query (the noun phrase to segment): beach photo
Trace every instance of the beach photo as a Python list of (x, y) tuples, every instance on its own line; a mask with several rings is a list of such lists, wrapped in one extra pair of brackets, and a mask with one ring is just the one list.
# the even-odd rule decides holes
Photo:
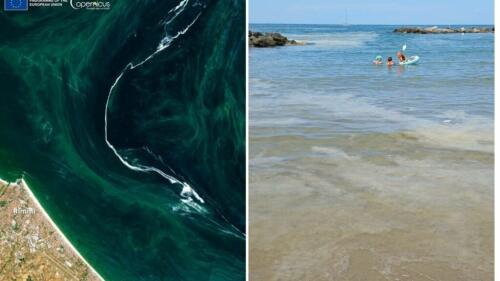
[(248, 261), (249, 281), (320, 280), (481, 281), (494, 279), (494, 35), (493, 1), (420, 1), (409, 4), (403, 1), (280, 1), (249, 0), (249, 57), (249, 175), (249, 206)]

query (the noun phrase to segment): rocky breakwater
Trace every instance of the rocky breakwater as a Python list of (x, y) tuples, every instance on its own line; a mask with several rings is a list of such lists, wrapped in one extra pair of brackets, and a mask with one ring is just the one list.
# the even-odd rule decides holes
[(305, 43), (294, 40), (290, 40), (286, 37), (279, 33), (269, 33), (255, 32), (249, 31), (249, 47), (267, 47), (288, 46), (292, 46), (305, 45)]
[(426, 28), (418, 27), (406, 27), (396, 28), (393, 32), (402, 33), (427, 34), (436, 34), (457, 33), (489, 33), (494, 32), (494, 27), (475, 27), (463, 28), (465, 27), (457, 28), (440, 28), (436, 26), (431, 27), (424, 27)]

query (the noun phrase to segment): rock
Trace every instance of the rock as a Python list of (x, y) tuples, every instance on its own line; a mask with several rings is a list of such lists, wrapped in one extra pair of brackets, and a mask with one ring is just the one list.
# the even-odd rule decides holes
[(406, 27), (396, 28), (393, 32), (402, 33), (427, 34), (436, 34), (459, 33), (487, 33), (494, 32), (494, 28), (483, 27), (461, 28), (440, 28), (436, 26), (428, 27), (424, 28), (418, 27)]
[(296, 41), (294, 40), (290, 40), (286, 37), (279, 33), (269, 33), (255, 32), (249, 31), (249, 47), (274, 47), (278, 46), (297, 45), (305, 45), (305, 43)]

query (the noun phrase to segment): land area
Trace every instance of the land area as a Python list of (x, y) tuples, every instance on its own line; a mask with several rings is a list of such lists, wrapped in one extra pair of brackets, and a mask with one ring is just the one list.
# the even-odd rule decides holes
[(267, 47), (292, 46), (296, 46), (305, 45), (305, 43), (294, 40), (291, 40), (279, 33), (273, 32), (257, 32), (249, 31), (249, 47), (256, 47), (260, 48)]
[(15, 183), (10, 183), (0, 180), (0, 276), (2, 281), (74, 281), (94, 281), (103, 280), (84, 261), (57, 229), (53, 225), (30, 193), (24, 181), (20, 180)]
[(427, 34), (435, 34), (458, 33), (489, 33), (494, 32), (494, 27), (491, 28), (485, 27), (453, 28), (447, 27), (449, 28), (440, 28), (436, 26), (431, 27), (403, 27), (395, 29), (394, 32), (400, 33), (404, 33)]

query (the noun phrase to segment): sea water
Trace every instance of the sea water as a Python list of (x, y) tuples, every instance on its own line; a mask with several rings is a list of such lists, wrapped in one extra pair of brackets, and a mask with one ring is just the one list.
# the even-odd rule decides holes
[(240, 1), (197, 1), (175, 0), (153, 1), (122, 1), (112, 1), (110, 10), (73, 10), (68, 3), (59, 8), (41, 8), (22, 13), (0, 11), (0, 74), (0, 178), (10, 181), (23, 177), (30, 189), (53, 221), (85, 259), (108, 281), (209, 280), (245, 280), (245, 274), (245, 49), (245, 4)]
[[(285, 25), (251, 24), (251, 31), (279, 32), (291, 39), (306, 42), (304, 46), (250, 49), (249, 70), (249, 135), (250, 164), (249, 211), (251, 235), (250, 244), (250, 275), (253, 280), (486, 280), (493, 277), (493, 180), (494, 37), (493, 33), (475, 34), (400, 34), (392, 32), (396, 26), (342, 25)], [(407, 56), (417, 55), (421, 58), (417, 65), (387, 67), (384, 61), (390, 56), (397, 60), (396, 53), (405, 43)], [(371, 64), (377, 54), (383, 57), (384, 65)]]

